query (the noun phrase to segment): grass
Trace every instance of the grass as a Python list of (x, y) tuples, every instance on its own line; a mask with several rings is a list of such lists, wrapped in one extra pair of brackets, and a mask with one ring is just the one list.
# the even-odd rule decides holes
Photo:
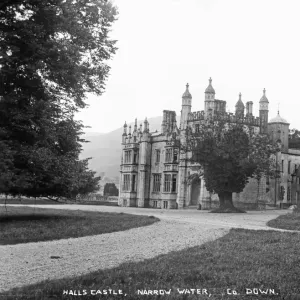
[(296, 230), (300, 231), (300, 212), (299, 210), (285, 215), (282, 215), (273, 220), (269, 221), (267, 224), (268, 226), (276, 228), (292, 230)]
[[(80, 201), (70, 201), (72, 200), (65, 201), (61, 200), (58, 202), (47, 199), (38, 198), (36, 199), (32, 198), (22, 199), (15, 198), (11, 199), (7, 199), (6, 203), (7, 205), (12, 204), (19, 204), (24, 205), (28, 204), (33, 205), (56, 205), (67, 204), (88, 205), (97, 205), (114, 206), (118, 206), (118, 202), (104, 201), (84, 201), (78, 202)], [(1, 198), (3, 199), (0, 199), (0, 204), (5, 204), (5, 199)]]
[(31, 198), (21, 199), (17, 198), (9, 199), (5, 200), (4, 198), (0, 198), (0, 204), (4, 204), (6, 203), (7, 205), (12, 204), (19, 204), (24, 205), (28, 204), (32, 205), (36, 204), (37, 205), (48, 205), (48, 204), (52, 205), (61, 204), (65, 204), (65, 202), (63, 201), (59, 202), (48, 200), (50, 199), (46, 199), (36, 198), (38, 199)]
[(7, 212), (4, 207), (0, 207), (0, 245), (4, 245), (33, 242), (55, 240), (69, 238), (74, 238), (126, 230), (137, 227), (149, 225), (159, 220), (145, 216), (139, 216), (120, 213), (108, 213), (64, 210), (50, 209), (44, 209), (29, 207), (17, 207), (7, 206)]
[[(227, 235), (215, 241), (181, 251), (174, 252), (138, 263), (126, 263), (112, 269), (98, 271), (83, 276), (54, 280), (45, 281), (41, 283), (12, 290), (5, 294), (6, 299), (119, 299), (123, 296), (110, 296), (96, 297), (91, 295), (91, 290), (101, 290), (106, 289), (121, 290), (128, 295), (123, 299), (245, 299), (249, 300), (256, 299), (300, 299), (289, 295), (300, 294), (299, 280), (300, 276), (300, 258), (299, 254), (300, 242), (300, 233), (286, 233), (271, 231), (254, 231), (239, 229), (232, 229)], [(147, 290), (149, 289), (171, 289), (171, 294), (167, 296), (146, 296), (138, 295), (138, 290)], [(181, 296), (176, 289), (206, 289), (212, 296), (187, 294)], [(256, 288), (262, 290), (273, 289), (279, 295), (245, 295), (247, 289), (252, 290)], [(63, 290), (88, 291), (86, 296), (63, 296)], [(227, 289), (234, 290), (240, 295), (235, 296), (227, 295)]]

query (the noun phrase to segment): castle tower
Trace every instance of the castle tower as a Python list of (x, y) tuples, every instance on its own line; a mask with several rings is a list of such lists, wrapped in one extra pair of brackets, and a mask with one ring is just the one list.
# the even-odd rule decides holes
[(288, 150), (288, 144), (289, 128), (289, 124), (285, 119), (280, 116), (279, 111), (276, 117), (271, 119), (268, 124), (268, 132), (270, 136), (274, 142), (278, 142), (281, 144), (281, 148), (283, 152), (287, 152)]
[(186, 129), (188, 117), (188, 115), (191, 111), (191, 106), (192, 96), (189, 91), (189, 85), (187, 82), (186, 87), (186, 89), (183, 95), (182, 96), (182, 106), (180, 122), (180, 126), (181, 130), (182, 130)]
[(268, 130), (268, 106), (269, 102), (266, 96), (266, 91), (264, 88), (263, 93), (263, 95), (260, 100), (259, 103), (259, 108), (260, 126), (260, 133), (262, 133), (266, 134)]
[(235, 113), (238, 118), (244, 117), (244, 111), (245, 107), (244, 103), (243, 103), (241, 98), (242, 94), (240, 92), (239, 95), (239, 99), (236, 104), (235, 107), (236, 110)]
[(212, 80), (213, 79), (209, 78), (209, 84), (205, 91), (205, 116), (206, 118), (209, 114), (213, 114), (214, 112), (214, 108), (215, 92), (214, 87), (213, 89), (211, 82), (212, 84)]

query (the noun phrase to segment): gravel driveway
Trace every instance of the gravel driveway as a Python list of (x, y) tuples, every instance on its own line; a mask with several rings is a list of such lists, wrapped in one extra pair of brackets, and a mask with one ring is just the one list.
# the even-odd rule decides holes
[[(163, 210), (128, 208), (99, 206), (65, 205), (61, 206), (55, 205), (35, 205), (41, 207), (59, 209), (86, 210), (110, 212), (121, 212), (133, 214), (157, 216), (161, 221), (148, 226), (128, 230), (124, 231), (93, 236), (45, 242), (0, 246), (0, 291), (8, 290), (12, 288), (35, 283), (48, 279), (55, 279), (88, 273), (95, 270), (115, 267), (124, 262), (139, 261), (172, 251), (178, 251), (190, 247), (197, 246), (225, 235), (232, 227), (254, 229), (269, 229), (264, 223), (287, 211), (252, 212), (245, 214), (222, 214), (221, 219), (219, 214), (210, 214), (206, 211), (186, 210)], [(56, 259), (51, 259), (50, 256), (56, 256)]]

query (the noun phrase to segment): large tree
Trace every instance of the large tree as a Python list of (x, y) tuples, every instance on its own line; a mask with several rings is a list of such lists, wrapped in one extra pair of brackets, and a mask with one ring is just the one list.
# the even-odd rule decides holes
[(85, 181), (90, 191), (92, 185), (97, 189), (99, 178), (87, 168), (87, 161), (80, 161), (78, 157), (81, 150), (83, 123), (74, 120), (74, 114), (80, 109), (86, 107), (86, 93), (91, 92), (101, 95), (104, 90), (109, 68), (107, 62), (116, 51), (115, 42), (108, 37), (111, 25), (116, 20), (117, 10), (108, 0), (2, 0), (0, 4), (0, 124), (1, 170), (6, 170), (0, 177), (0, 192), (32, 196), (47, 195), (55, 196), (75, 194), (76, 190), (85, 190), (82, 185)]
[(183, 151), (188, 153), (190, 161), (200, 164), (205, 182), (206, 188), (209, 192), (218, 194), (220, 205), (219, 211), (238, 211), (234, 206), (232, 200), (232, 193), (241, 193), (251, 177), (260, 178), (265, 174), (269, 174), (272, 167), (272, 155), (279, 149), (270, 140), (267, 135), (263, 135), (256, 133), (253, 127), (246, 126), (240, 123), (227, 123), (226, 120), (219, 120), (211, 119), (202, 122), (196, 132), (190, 127), (187, 128), (186, 135), (186, 140), (182, 147)]

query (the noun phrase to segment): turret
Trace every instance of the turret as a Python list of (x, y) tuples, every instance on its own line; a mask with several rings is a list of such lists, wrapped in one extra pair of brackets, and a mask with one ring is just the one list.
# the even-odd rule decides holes
[(137, 132), (137, 119), (135, 119), (134, 132)]
[(186, 87), (186, 89), (182, 96), (182, 106), (180, 122), (180, 127), (183, 131), (185, 129), (187, 125), (188, 115), (191, 111), (191, 106), (192, 96), (189, 91), (189, 85), (187, 82)]
[(122, 136), (122, 143), (125, 143), (126, 142), (127, 134), (127, 125), (125, 120), (125, 123), (123, 127), (124, 129)]
[(212, 84), (212, 80), (213, 79), (209, 78), (209, 84), (205, 91), (205, 117), (208, 117), (209, 114), (213, 114), (214, 112), (214, 108), (215, 92), (214, 87), (213, 89), (211, 82)]
[(150, 175), (149, 170), (149, 166), (151, 158), (151, 148), (149, 128), (149, 123), (147, 119), (147, 117), (144, 122), (144, 129), (141, 137), (139, 149), (139, 164), (138, 185), (139, 187), (137, 193), (138, 203), (138, 207), (147, 207), (149, 203), (149, 177)]
[(240, 118), (243, 117), (244, 117), (244, 110), (245, 108), (244, 103), (243, 103), (241, 98), (242, 94), (240, 92), (239, 94), (239, 98), (235, 106), (235, 111), (236, 117)]
[(264, 88), (263, 93), (263, 95), (260, 100), (259, 103), (259, 108), (260, 126), (260, 132), (263, 133), (267, 133), (268, 129), (268, 106), (269, 102), (266, 96), (266, 91)]
[(149, 124), (147, 120), (147, 118), (145, 118), (144, 125), (144, 129), (143, 133), (149, 133)]
[(132, 137), (133, 135), (133, 142), (136, 142), (137, 140), (138, 135), (137, 124), (137, 119), (135, 119), (134, 129), (133, 132)]
[(288, 144), (289, 128), (289, 124), (285, 119), (280, 116), (279, 111), (276, 117), (271, 119), (268, 124), (268, 132), (270, 136), (274, 142), (279, 142), (281, 145), (282, 151), (287, 152), (288, 150)]

